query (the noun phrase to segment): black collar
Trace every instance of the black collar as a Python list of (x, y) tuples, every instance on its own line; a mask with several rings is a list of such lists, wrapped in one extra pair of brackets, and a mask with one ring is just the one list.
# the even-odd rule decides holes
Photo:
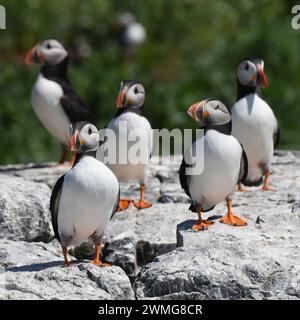
[(240, 83), (238, 79), (237, 80), (237, 101), (241, 99), (250, 94), (254, 94), (255, 93), (259, 95), (261, 98), (261, 91), (259, 87), (257, 85), (256, 87), (250, 86), (246, 86)]
[(66, 58), (62, 60), (59, 64), (55, 65), (47, 65), (49, 64), (44, 65), (41, 69), (41, 72), (46, 79), (53, 80), (58, 79), (63, 80), (67, 82), (69, 82), (67, 72), (69, 60), (68, 55)]
[(231, 135), (232, 127), (232, 123), (231, 119), (228, 123), (221, 125), (209, 125), (204, 128), (204, 133), (205, 135), (208, 130), (214, 130), (226, 135)]
[(114, 114), (114, 118), (115, 118), (126, 112), (132, 112), (138, 114), (142, 116), (144, 115), (143, 112), (143, 107), (135, 108), (134, 108), (130, 106), (128, 107), (122, 108), (118, 108), (118, 109), (115, 115)]

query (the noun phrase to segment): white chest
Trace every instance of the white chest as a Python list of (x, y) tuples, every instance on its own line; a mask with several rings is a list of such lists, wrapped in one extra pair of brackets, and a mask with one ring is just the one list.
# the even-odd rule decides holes
[(69, 137), (68, 133), (70, 122), (64, 111), (60, 104), (60, 100), (63, 95), (63, 91), (61, 87), (56, 82), (48, 80), (40, 73), (32, 91), (31, 99), (33, 108), (35, 112), (39, 119), (49, 132), (57, 139), (62, 143), (68, 144)]
[(86, 157), (79, 162), (76, 166), (67, 173), (65, 177), (60, 201), (58, 219), (59, 232), (62, 234), (73, 236), (73, 244), (88, 240), (89, 236), (98, 230), (100, 234), (103, 232), (109, 220), (116, 202), (119, 189), (119, 185), (116, 177), (104, 164), (91, 157)]
[[(238, 179), (240, 168), (240, 164), (242, 153), (242, 149), (238, 141), (232, 136), (219, 133), (213, 130), (209, 130), (203, 138), (204, 148), (204, 159), (200, 153), (199, 158), (195, 160), (204, 161), (202, 174), (191, 176), (189, 189), (193, 200), (204, 205), (204, 210), (222, 201), (235, 190)], [(195, 142), (192, 148), (197, 146), (197, 142)]]
[(270, 163), (273, 152), (273, 135), (277, 127), (277, 121), (273, 112), (269, 105), (256, 94), (252, 94), (243, 98), (236, 102), (231, 111), (232, 113), (232, 135), (236, 137), (242, 144), (246, 152), (249, 162), (250, 167), (257, 165), (262, 162), (265, 163)]
[(153, 145), (152, 129), (150, 124), (146, 118), (135, 113), (131, 112), (125, 112), (115, 119), (114, 119), (109, 123), (107, 128), (112, 130), (115, 134), (116, 139), (108, 146), (116, 151), (116, 163), (108, 163), (108, 165), (115, 174), (116, 174), (120, 181), (127, 181), (132, 179), (136, 179), (143, 183), (145, 176), (145, 171), (146, 165), (149, 161), (150, 155), (152, 151)]

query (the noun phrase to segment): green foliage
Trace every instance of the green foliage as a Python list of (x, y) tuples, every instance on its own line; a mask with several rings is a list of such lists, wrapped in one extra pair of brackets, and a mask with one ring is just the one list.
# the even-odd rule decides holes
[[(0, 133), (1, 163), (57, 160), (59, 156), (59, 145), (42, 126), (36, 117), (30, 105), (30, 93), (39, 69), (23, 67), (20, 61), (22, 54), (37, 42), (47, 38), (57, 38), (69, 49), (84, 45), (89, 46), (91, 50), (89, 56), (72, 61), (70, 68), (70, 78), (74, 87), (88, 104), (98, 120), (99, 128), (105, 125), (115, 112), (115, 103), (119, 84), (122, 79), (139, 79), (146, 87), (146, 113), (154, 128), (188, 128), (196, 126), (186, 114), (186, 110), (192, 103), (207, 97), (219, 97), (228, 105), (234, 104), (236, 93), (235, 74), (237, 65), (241, 58), (247, 56), (259, 56), (265, 60), (265, 70), (271, 86), (263, 92), (265, 98), (274, 109), (282, 129), (281, 148), (298, 148), (300, 144), (298, 125), (299, 108), (297, 99), (300, 86), (299, 61), (300, 32), (291, 28), (291, 13), (292, 2), (267, 0), (259, 1), (240, 0), (218, 1), (183, 0), (131, 0), (127, 1), (113, 0), (72, 0), (68, 1), (16, 0), (2, 1), (7, 13), (7, 30), (0, 30), (1, 73), (0, 82), (1, 96), (0, 119)], [(125, 57), (118, 46), (111, 30), (113, 21), (120, 11), (132, 11), (144, 25), (147, 31), (147, 42), (132, 55)]]

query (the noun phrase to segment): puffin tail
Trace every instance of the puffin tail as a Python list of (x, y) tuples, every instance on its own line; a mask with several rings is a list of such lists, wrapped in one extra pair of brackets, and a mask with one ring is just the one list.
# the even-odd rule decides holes
[(193, 212), (197, 212), (197, 211), (195, 206), (192, 202), (189, 208), (190, 211)]
[(259, 179), (253, 180), (247, 179), (247, 178), (242, 181), (242, 183), (246, 186), (260, 186), (263, 182), (263, 177), (262, 175)]
[[(189, 208), (189, 209), (191, 212), (195, 212), (195, 213), (197, 212), (196, 207), (192, 202)], [(213, 204), (213, 206), (203, 209), (202, 212), (206, 212), (211, 210), (215, 207)]]
[(253, 165), (248, 167), (248, 173), (246, 177), (241, 181), (245, 186), (258, 186), (262, 184), (263, 182), (263, 171), (260, 165)]

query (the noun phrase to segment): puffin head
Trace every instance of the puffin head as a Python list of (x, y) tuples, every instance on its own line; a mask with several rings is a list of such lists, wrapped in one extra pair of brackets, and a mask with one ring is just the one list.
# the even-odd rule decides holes
[(132, 81), (126, 80), (121, 82), (119, 93), (117, 100), (117, 105), (116, 103), (117, 108), (140, 108), (143, 106), (145, 98), (145, 90), (143, 86), (139, 83), (135, 81)]
[(262, 59), (254, 58), (250, 59), (246, 58), (239, 63), (237, 70), (237, 78), (240, 83), (244, 86), (251, 87), (255, 87), (259, 86), (263, 88), (267, 87), (268, 83), (267, 78), (264, 72), (264, 62)]
[(208, 126), (220, 126), (231, 122), (231, 114), (228, 108), (220, 101), (216, 99), (206, 99), (199, 102), (195, 103), (189, 108), (187, 112), (195, 121), (199, 122), (201, 128), (205, 128)]
[(82, 121), (83, 122), (77, 122), (73, 124), (71, 124), (70, 129), (70, 136), (71, 136), (69, 144), (71, 151), (75, 151), (77, 153), (84, 153), (90, 151), (95, 151), (98, 149), (99, 145), (99, 139), (100, 141), (98, 129), (92, 124), (91, 123)]
[(49, 39), (37, 44), (33, 47), (24, 55), (23, 59), (23, 63), (29, 65), (35, 64), (48, 65), (53, 65), (51, 66), (57, 65), (61, 62), (67, 57), (68, 53), (64, 47), (55, 39)]

